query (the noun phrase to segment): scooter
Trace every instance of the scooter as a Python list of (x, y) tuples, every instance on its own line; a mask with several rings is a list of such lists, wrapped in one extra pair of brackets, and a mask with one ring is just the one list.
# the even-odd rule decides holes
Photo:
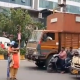
[(72, 75), (76, 75), (77, 78), (77, 75), (80, 75), (80, 55), (77, 51), (75, 54), (74, 52), (74, 55), (72, 59), (71, 65), (70, 72)]
[[(59, 64), (57, 62), (59, 58), (59, 54), (57, 54), (53, 55), (53, 56), (50, 60), (48, 64), (47, 71), (47, 72), (51, 73), (52, 72), (60, 72), (61, 70)], [(65, 61), (65, 65), (64, 65), (66, 73), (67, 72), (68, 72), (70, 68), (71, 64), (71, 60), (70, 59), (66, 59)]]

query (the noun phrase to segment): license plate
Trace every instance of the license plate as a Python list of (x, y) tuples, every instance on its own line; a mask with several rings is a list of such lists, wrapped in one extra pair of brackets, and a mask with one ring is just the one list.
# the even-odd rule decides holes
[(72, 73), (74, 74), (78, 74), (78, 71), (77, 70), (73, 70)]

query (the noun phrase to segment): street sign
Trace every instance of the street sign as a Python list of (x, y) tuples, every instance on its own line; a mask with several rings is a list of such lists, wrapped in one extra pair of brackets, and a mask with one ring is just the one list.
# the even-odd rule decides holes
[(18, 33), (18, 40), (21, 40), (21, 33)]

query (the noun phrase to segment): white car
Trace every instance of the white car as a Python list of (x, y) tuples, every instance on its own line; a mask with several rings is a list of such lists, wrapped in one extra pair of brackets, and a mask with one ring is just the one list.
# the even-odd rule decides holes
[(0, 38), (0, 43), (1, 41), (3, 45), (4, 43), (4, 45), (7, 50), (8, 46), (9, 42), (10, 44), (10, 39), (9, 38), (1, 37)]

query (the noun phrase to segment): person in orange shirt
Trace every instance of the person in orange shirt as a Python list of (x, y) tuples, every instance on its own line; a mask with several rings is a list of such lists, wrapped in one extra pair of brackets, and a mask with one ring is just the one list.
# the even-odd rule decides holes
[[(10, 80), (13, 80), (17, 78), (15, 76), (17, 72), (17, 69), (13, 69), (18, 67), (15, 67), (15, 64), (17, 64), (18, 62), (20, 60), (18, 59), (18, 54), (17, 54), (19, 50), (18, 48), (15, 48), (16, 47), (16, 45), (14, 45), (15, 44), (15, 41), (13, 41), (10, 43), (10, 46), (8, 47), (8, 70), (7, 70), (7, 75), (9, 79), (9, 75), (10, 75)], [(16, 57), (18, 60), (15, 60)], [(10, 73), (9, 73), (10, 70)], [(17, 55), (17, 57), (16, 56)], [(19, 64), (18, 65), (19, 66)], [(17, 46), (18, 46), (18, 45)], [(16, 62), (17, 62), (17, 63)], [(13, 74), (14, 73), (14, 74)]]
[(16, 43), (14, 43), (13, 47), (12, 45), (12, 50), (15, 51), (12, 55), (12, 57), (13, 61), (12, 59), (13, 63), (10, 67), (10, 70), (11, 80), (17, 80), (16, 77), (18, 71), (19, 65), (19, 53), (18, 55), (19, 51), (18, 44)]

